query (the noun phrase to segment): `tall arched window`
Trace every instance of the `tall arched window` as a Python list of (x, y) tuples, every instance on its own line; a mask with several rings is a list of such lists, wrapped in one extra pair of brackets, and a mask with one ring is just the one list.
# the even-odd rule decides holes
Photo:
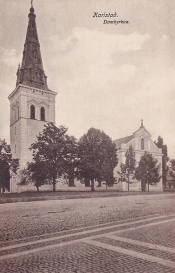
[(32, 105), (30, 107), (30, 117), (31, 119), (35, 119), (35, 107), (36, 106)]
[(45, 108), (43, 107), (41, 107), (40, 114), (40, 119), (43, 121), (45, 121)]
[(19, 106), (17, 106), (17, 119), (19, 119)]
[(144, 139), (142, 137), (141, 142), (141, 150), (144, 150)]

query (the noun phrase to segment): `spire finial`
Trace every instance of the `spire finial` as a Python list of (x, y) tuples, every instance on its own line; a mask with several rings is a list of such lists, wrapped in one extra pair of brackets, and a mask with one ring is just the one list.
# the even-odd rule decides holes
[(143, 119), (141, 119), (141, 127), (143, 127)]
[(31, 5), (30, 12), (33, 13), (34, 13), (33, 2), (33, 0), (31, 0)]

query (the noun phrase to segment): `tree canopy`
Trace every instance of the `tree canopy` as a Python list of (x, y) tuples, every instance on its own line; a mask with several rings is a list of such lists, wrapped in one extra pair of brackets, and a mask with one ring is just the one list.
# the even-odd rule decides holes
[(43, 162), (38, 160), (38, 161), (31, 162), (27, 164), (27, 167), (20, 172), (21, 178), (19, 185), (21, 186), (26, 185), (30, 184), (28, 183), (33, 183), (37, 190), (37, 192), (39, 192), (39, 188), (43, 185), (49, 182), (49, 181), (47, 178), (47, 171), (49, 171), (45, 168), (45, 164), (43, 164)]
[(94, 128), (90, 128), (87, 133), (82, 136), (79, 141), (79, 157), (80, 159), (78, 167), (78, 177), (86, 179), (91, 180), (91, 190), (94, 191), (94, 180), (106, 181), (110, 182), (113, 178), (113, 171), (118, 162), (116, 146), (115, 145), (109, 136), (104, 133), (104, 132)]
[(168, 170), (167, 162), (169, 161), (168, 154), (168, 152), (167, 145), (164, 144), (163, 139), (160, 135), (157, 140), (156, 142), (155, 140), (155, 143), (157, 147), (162, 149), (163, 156), (162, 157), (162, 178), (163, 184), (166, 188), (166, 182), (167, 178)]
[(142, 189), (144, 192), (146, 189), (146, 183), (148, 186), (148, 192), (149, 190), (149, 185), (153, 185), (158, 183), (159, 182), (161, 178), (160, 171), (160, 166), (158, 165), (158, 161), (152, 155), (152, 154), (145, 152), (146, 153), (142, 156), (138, 165), (136, 168), (135, 174), (135, 178), (140, 181), (141, 181)]
[[(68, 136), (67, 132), (67, 128), (63, 126), (57, 127), (52, 123), (48, 123), (44, 128), (37, 138), (36, 142), (32, 144), (30, 148), (33, 152), (33, 165), (28, 165), (33, 168), (33, 176), (37, 175), (36, 168), (37, 170), (37, 166), (42, 170), (42, 174), (45, 174), (45, 180), (52, 180), (53, 187), (53, 191), (55, 191), (56, 179), (61, 176), (67, 174), (69, 175), (71, 167), (75, 164), (77, 160), (77, 156), (76, 152), (77, 148), (77, 144), (76, 139), (72, 136)], [(46, 172), (43, 170), (47, 170)]]
[(129, 186), (131, 182), (131, 181), (134, 177), (136, 165), (135, 153), (134, 152), (132, 145), (130, 145), (128, 150), (126, 151), (125, 156), (125, 164), (121, 163), (120, 167), (121, 169), (121, 171), (119, 173), (120, 177), (119, 179), (120, 181), (124, 181), (128, 183), (128, 192), (129, 190)]
[(16, 173), (17, 169), (19, 165), (18, 159), (13, 159), (12, 156), (11, 152), (10, 145), (7, 144), (5, 140), (1, 140), (0, 138), (0, 188), (4, 191), (5, 189), (10, 190), (10, 176), (11, 178), (10, 172), (15, 173)]
[(170, 160), (170, 164), (168, 172), (171, 178), (172, 177), (174, 180), (175, 178), (175, 159), (171, 159), (173, 160)]

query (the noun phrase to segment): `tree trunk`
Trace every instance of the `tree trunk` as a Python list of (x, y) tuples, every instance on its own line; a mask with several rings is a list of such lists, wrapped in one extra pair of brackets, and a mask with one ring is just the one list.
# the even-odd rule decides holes
[(91, 179), (91, 192), (95, 191), (94, 186), (94, 179)]
[(85, 183), (85, 187), (90, 187), (91, 186), (90, 183), (90, 179), (85, 178), (84, 181)]
[(149, 182), (148, 184), (148, 193), (149, 191)]
[(39, 188), (40, 187), (36, 186), (37, 190), (37, 193), (39, 193)]
[(53, 192), (57, 191), (56, 190), (56, 180), (54, 175), (53, 180)]
[(69, 179), (68, 177), (69, 181), (68, 186), (71, 187), (75, 187), (74, 180), (74, 168), (72, 165), (69, 175)]
[(129, 181), (130, 183), (129, 179), (128, 177), (128, 193), (130, 189), (129, 188)]
[(68, 183), (69, 187), (75, 187), (74, 180), (74, 178), (72, 177), (70, 178), (69, 179), (69, 185)]
[(141, 180), (141, 187), (142, 191), (145, 191), (146, 186), (145, 182), (142, 182)]

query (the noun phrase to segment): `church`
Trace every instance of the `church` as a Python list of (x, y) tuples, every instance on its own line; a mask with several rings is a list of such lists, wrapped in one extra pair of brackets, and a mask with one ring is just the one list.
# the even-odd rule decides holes
[[(32, 4), (30, 9), (28, 25), (25, 43), (24, 46), (22, 62), (21, 66), (19, 65), (17, 72), (17, 76), (16, 87), (12, 93), (10, 94), (8, 98), (10, 102), (10, 144), (13, 157), (19, 159), (20, 169), (23, 169), (26, 165), (26, 163), (32, 161), (32, 152), (28, 149), (32, 143), (34, 143), (38, 134), (43, 130), (44, 126), (47, 122), (51, 122), (55, 123), (55, 98), (57, 93), (49, 89), (47, 83), (47, 77), (44, 72), (40, 48), (40, 45), (37, 32), (34, 9)], [(16, 191), (17, 186), (16, 185), (19, 180), (19, 175), (14, 175), (11, 180), (10, 191)]]
[[(126, 156), (125, 158), (126, 151), (130, 148), (128, 147), (132, 146), (135, 154), (136, 164), (137, 165), (144, 154), (146, 152), (151, 153), (155, 159), (157, 159), (157, 163), (160, 167), (160, 175), (162, 175), (162, 149), (157, 147), (155, 143), (151, 140), (151, 135), (146, 129), (143, 124), (143, 120), (142, 119), (140, 128), (131, 135), (118, 139), (114, 141), (116, 145), (118, 157), (119, 161), (117, 166), (114, 170), (114, 176), (117, 180), (117, 182), (119, 177), (118, 172), (120, 171), (120, 167), (121, 163), (125, 164)], [(142, 189), (141, 182), (137, 181), (132, 181), (132, 182), (129, 187), (131, 192), (132, 191), (141, 191)], [(163, 190), (162, 179), (162, 177), (159, 182), (155, 185), (150, 185), (149, 187), (149, 191), (161, 191)], [(128, 185), (126, 182), (119, 182), (116, 186), (117, 189), (121, 191), (127, 191)]]
[[(8, 98), (10, 102), (10, 144), (13, 158), (19, 159), (20, 171), (26, 167), (26, 163), (32, 161), (32, 153), (29, 149), (30, 145), (35, 142), (37, 136), (43, 129), (45, 124), (49, 122), (55, 123), (55, 99), (57, 94), (58, 93), (49, 89), (47, 83), (47, 77), (44, 71), (41, 54), (40, 45), (37, 32), (36, 21), (36, 15), (32, 4), (28, 16), (28, 25), (25, 43), (23, 53), (22, 64), (18, 66), (17, 75), (16, 87), (12, 93), (10, 94)], [(118, 152), (117, 150), (119, 160), (118, 164), (114, 171), (114, 175), (117, 180), (117, 172), (119, 171), (121, 163), (125, 163), (125, 154), (130, 145), (132, 145), (135, 152), (137, 163), (146, 150), (147, 151), (152, 154), (157, 159), (161, 167), (162, 161), (162, 151), (152, 142), (150, 133), (145, 128), (142, 123), (140, 128), (131, 135), (117, 140), (115, 142)], [(10, 183), (10, 190), (11, 192), (31, 190), (35, 190), (35, 187), (27, 187), (23, 189), (17, 185), (20, 180), (19, 170), (17, 174), (13, 174)], [(123, 191), (127, 190), (127, 186), (125, 182), (120, 182), (112, 188)], [(141, 190), (140, 182), (137, 181), (131, 184), (130, 189), (138, 191)], [(150, 190), (162, 190), (162, 180), (156, 186), (150, 186)], [(48, 190), (48, 186), (42, 186), (42, 189)], [(76, 180), (78, 190), (80, 182)], [(84, 185), (80, 185), (84, 188)]]

